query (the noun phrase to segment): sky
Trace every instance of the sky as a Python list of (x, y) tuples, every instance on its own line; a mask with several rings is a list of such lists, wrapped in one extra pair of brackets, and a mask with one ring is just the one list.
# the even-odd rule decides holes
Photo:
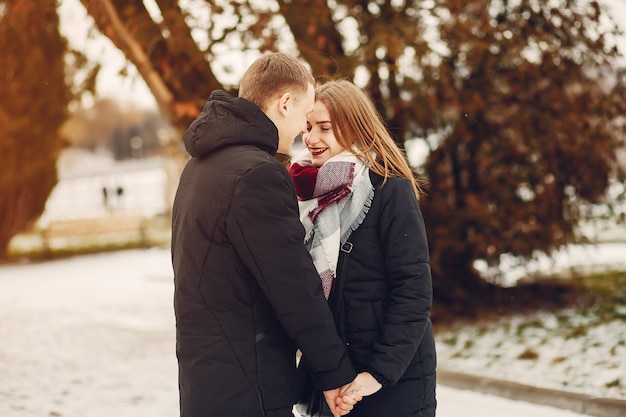
[[(88, 57), (102, 62), (101, 74), (98, 79), (97, 90), (99, 96), (112, 99), (122, 106), (156, 109), (156, 103), (153, 96), (133, 65), (126, 66), (126, 61), (124, 56), (108, 39), (101, 35), (93, 37), (88, 35), (90, 27), (93, 27), (92, 20), (86, 13), (79, 0), (60, 0), (61, 31), (69, 40), (71, 46), (86, 53)], [(626, 0), (600, 0), (600, 3), (608, 7), (613, 18), (626, 32)], [(125, 66), (130, 76), (124, 78), (118, 74)], [(145, 4), (150, 5), (151, 0), (144, 0)], [(234, 79), (229, 81), (236, 84), (238, 80)], [(230, 76), (237, 78), (236, 73)], [(626, 46), (626, 36), (623, 41)], [(626, 47), (622, 50), (626, 51)]]
[[(172, 417), (178, 415), (177, 370), (174, 335), (175, 329), (172, 303), (173, 279), (169, 249), (161, 248), (96, 254), (31, 264), (0, 265), (0, 341), (0, 416), (5, 417), (31, 417), (52, 416), (75, 417)], [(581, 417), (577, 413), (439, 385), (437, 389), (439, 417)]]
[[(67, 37), (71, 47), (81, 51), (90, 58), (101, 62), (102, 66), (97, 83), (97, 92), (100, 96), (112, 99), (123, 106), (150, 109), (156, 109), (157, 105), (149, 89), (133, 65), (126, 65), (126, 60), (122, 52), (117, 49), (109, 39), (95, 31), (90, 35), (90, 28), (95, 27), (91, 18), (87, 14), (80, 0), (60, 0), (59, 12), (61, 22), (60, 27), (61, 33)], [(125, 66), (128, 70), (130, 77), (122, 77), (119, 73)]]

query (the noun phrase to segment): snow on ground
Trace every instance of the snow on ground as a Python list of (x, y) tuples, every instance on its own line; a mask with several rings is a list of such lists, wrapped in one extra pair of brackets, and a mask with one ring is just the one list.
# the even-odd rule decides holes
[[(141, 417), (176, 417), (178, 409), (173, 309), (172, 304), (173, 285), (169, 251), (165, 249), (125, 251), (85, 256), (34, 264), (0, 266), (0, 417)], [(527, 417), (576, 417), (576, 413), (440, 386), (438, 417)], [(534, 382), (541, 381), (550, 373), (563, 371), (552, 367), (550, 360), (527, 371), (510, 363), (480, 364), (480, 351), (476, 348), (469, 359), (450, 362), (450, 346), (439, 341), (441, 365), (454, 365), (454, 370), (474, 372), (478, 366), (507, 373), (507, 377)], [(596, 357), (584, 357), (596, 353), (606, 357), (606, 353), (587, 346), (587, 350), (580, 349), (567, 353), (595, 367), (596, 371), (603, 366)], [(604, 334), (593, 336), (596, 341), (615, 340), (609, 333), (624, 333), (623, 328), (607, 327)], [(515, 356), (517, 350), (501, 345), (502, 355)], [(475, 336), (459, 331), (459, 342)], [(621, 346), (617, 353), (626, 358)], [(562, 343), (551, 339), (546, 344)], [(499, 333), (505, 340), (511, 336)], [(590, 344), (585, 338), (580, 344)]]
[(437, 417), (553, 417), (581, 417), (582, 414), (550, 407), (537, 405), (474, 392), (454, 389), (439, 385), (437, 389), (438, 404), (437, 411)]
[[(626, 305), (617, 305), (613, 314), (614, 319), (608, 320), (590, 311), (577, 312), (567, 309), (552, 313), (539, 311), (535, 315), (504, 317), (495, 322), (456, 324), (447, 329), (439, 329), (437, 336), (438, 365), (446, 369), (546, 388), (569, 391), (599, 397), (626, 399)], [(518, 266), (513, 258), (503, 257), (500, 267), (504, 274), (501, 283), (511, 285), (528, 275), (557, 273), (564, 277), (601, 270), (626, 271), (626, 244), (621, 233), (622, 242), (608, 242), (599, 244), (571, 245), (549, 257), (544, 255), (525, 266)]]
[(557, 314), (540, 312), (532, 316), (505, 318), (496, 323), (474, 324), (454, 327), (437, 334), (437, 346), (439, 367), (465, 373), (512, 381), (528, 385), (567, 391), (598, 397), (626, 399), (626, 319), (603, 322), (593, 316), (574, 315), (571, 311), (564, 310)]
[(174, 354), (174, 322), (172, 314), (172, 275), (167, 253), (161, 250), (95, 255), (30, 265), (0, 266), (0, 376), (0, 416), (7, 417), (106, 417), (173, 416), (176, 410), (176, 362)]

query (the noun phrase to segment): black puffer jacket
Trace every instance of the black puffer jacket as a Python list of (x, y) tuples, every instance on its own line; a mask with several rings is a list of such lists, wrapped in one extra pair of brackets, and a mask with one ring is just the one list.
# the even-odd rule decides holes
[[(383, 384), (383, 389), (371, 397), (366, 397), (356, 405), (350, 416), (408, 416), (429, 417), (435, 415), (436, 353), (430, 314), (432, 299), (432, 286), (424, 221), (410, 184), (405, 178), (391, 178), (381, 187), (382, 178), (370, 172), (371, 181), (376, 187), (372, 205), (363, 222), (350, 236), (351, 252), (341, 254), (336, 288), (343, 288), (338, 315), (338, 328), (348, 345), (349, 354), (358, 372), (369, 371)], [(337, 302), (337, 291), (330, 298), (331, 306)]]
[(186, 147), (191, 156), (182, 174), (173, 209), (172, 256), (175, 279), (176, 348), (179, 365), (180, 404), (182, 417), (250, 417), (291, 415), (295, 386), (295, 351), (298, 346), (309, 359), (317, 384), (324, 389), (335, 388), (352, 380), (356, 375), (339, 337), (309, 254), (303, 244), (304, 231), (299, 219), (294, 187), (286, 169), (274, 158), (278, 143), (277, 128), (257, 106), (241, 98), (233, 98), (220, 90), (211, 95), (198, 119), (191, 124), (184, 137)]

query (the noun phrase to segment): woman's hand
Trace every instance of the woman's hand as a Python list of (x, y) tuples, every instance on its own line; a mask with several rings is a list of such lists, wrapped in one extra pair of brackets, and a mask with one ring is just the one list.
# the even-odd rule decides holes
[(340, 393), (340, 399), (347, 397), (360, 400), (362, 397), (371, 395), (379, 391), (383, 386), (368, 372), (363, 372), (358, 374), (356, 378), (350, 383), (341, 388)]
[(350, 383), (340, 388), (328, 391), (324, 391), (325, 398), (334, 417), (339, 417), (349, 413), (357, 402), (361, 401), (364, 396), (372, 395), (380, 390), (383, 386), (368, 372), (362, 372)]

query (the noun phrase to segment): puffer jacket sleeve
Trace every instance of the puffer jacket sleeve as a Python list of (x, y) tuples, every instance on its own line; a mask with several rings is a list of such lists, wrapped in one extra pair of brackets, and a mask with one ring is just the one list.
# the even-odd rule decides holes
[(304, 231), (299, 219), (297, 202), (292, 182), (285, 168), (276, 161), (269, 161), (252, 169), (243, 176), (236, 187), (227, 221), (228, 234), (246, 267), (251, 271), (275, 312), (285, 330), (306, 357), (317, 386), (323, 390), (333, 389), (351, 381), (357, 376), (350, 361), (344, 345), (338, 334), (327, 302), (323, 295), (320, 281), (309, 254), (303, 243)]
[(383, 385), (396, 383), (404, 373), (415, 355), (426, 329), (430, 327), (430, 312), (432, 301), (432, 284), (429, 260), (429, 254), (423, 217), (411, 186), (407, 179), (393, 178), (379, 189), (383, 202), (380, 216), (379, 233), (390, 290), (389, 304), (384, 317), (381, 330), (368, 363), (369, 370)]

